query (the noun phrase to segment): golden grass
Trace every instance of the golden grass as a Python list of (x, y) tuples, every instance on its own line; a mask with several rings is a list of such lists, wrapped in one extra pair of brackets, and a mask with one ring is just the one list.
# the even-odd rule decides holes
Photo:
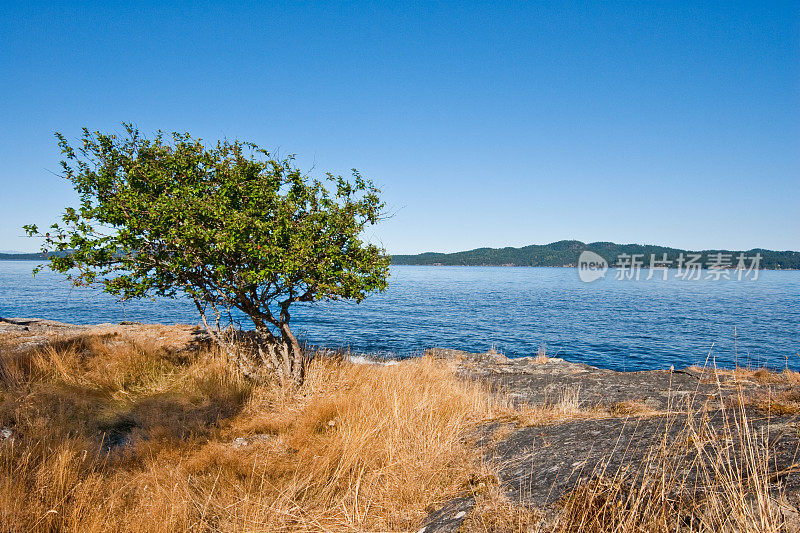
[(745, 533), (786, 531), (787, 522), (781, 492), (774, 487), (775, 473), (768, 434), (754, 431), (744, 404), (740, 401), (738, 410), (722, 412), (722, 425), (712, 425), (707, 417), (687, 416), (679, 431), (671, 434), (669, 429), (679, 418), (671, 417), (664, 434), (649, 447), (640, 463), (633, 462), (624, 467), (609, 469), (607, 460), (600, 461), (586, 482), (561, 498), (562, 509), (551, 530), (561, 532), (582, 531), (598, 533), (608, 531), (627, 532), (720, 531)]
[(608, 410), (598, 407), (584, 407), (580, 405), (579, 399), (580, 387), (563, 387), (553, 397), (540, 404), (519, 403), (515, 404), (504, 403), (500, 400), (494, 410), (494, 419), (498, 421), (510, 421), (520, 426), (538, 426), (566, 422), (571, 420), (605, 418), (610, 416)]
[(792, 371), (787, 368), (781, 371), (777, 371), (766, 368), (750, 368), (738, 367), (734, 369), (718, 369), (714, 368), (702, 369), (692, 369), (702, 376), (703, 381), (712, 383), (719, 382), (721, 387), (741, 391), (746, 388), (748, 394), (738, 394), (731, 397), (733, 407), (742, 406), (751, 406), (771, 415), (793, 415), (800, 414), (800, 372)]
[[(575, 419), (659, 415), (636, 403), (586, 409), (579, 404), (579, 389), (563, 389), (542, 406), (516, 405), (478, 383), (457, 379), (449, 362), (423, 357), (393, 365), (357, 365), (332, 357), (318, 357), (309, 365), (306, 383), (298, 390), (252, 384), (240, 377), (215, 351), (204, 346), (191, 351), (160, 329), (158, 335), (130, 335), (117, 331), (59, 339), (34, 352), (0, 351), (0, 427), (13, 428), (13, 439), (0, 440), (0, 531), (134, 531), (138, 533), (184, 531), (415, 531), (428, 511), (451, 497), (471, 493), (477, 502), (464, 527), (471, 531), (526, 531), (543, 527), (543, 513), (510, 502), (470, 437), (481, 423), (491, 420), (521, 425), (553, 424)], [(730, 456), (730, 450), (702, 439), (702, 427), (696, 427), (680, 442), (696, 447), (696, 463), (718, 489), (682, 502), (674, 511), (667, 495), (682, 487), (679, 479), (665, 477), (665, 470), (682, 471), (672, 442), (653, 449), (638, 476), (627, 472), (598, 472), (595, 480), (565, 498), (562, 513), (547, 526), (569, 530), (659, 531), (688, 515), (713, 525), (735, 524), (739, 531), (769, 530), (778, 523), (764, 462), (768, 460), (757, 435), (730, 433), (727, 439), (740, 438), (744, 455)], [(727, 465), (749, 464), (745, 480)], [(732, 516), (730, 510), (738, 504), (744, 510)]]
[(296, 391), (266, 385), (253, 387), (236, 375), (214, 351), (176, 352), (110, 335), (71, 339), (28, 354), (4, 354), (0, 360), (0, 425), (14, 428), (15, 441), (0, 443), (0, 528), (15, 531), (319, 531), (406, 530), (417, 525), (430, 506), (459, 493), (473, 468), (479, 464), (477, 452), (463, 440), (466, 428), (492, 415), (492, 398), (481, 385), (457, 380), (445, 364), (426, 357), (392, 366), (357, 365), (322, 357), (311, 363), (305, 385)]
[(534, 363), (542, 364), (548, 362), (550, 359), (546, 352), (546, 346), (540, 346), (537, 351), (536, 355), (533, 359)]
[(759, 384), (779, 384), (796, 385), (800, 384), (800, 372), (793, 371), (787, 368), (781, 371), (776, 370), (764, 367), (759, 367), (755, 368), (738, 366), (732, 369), (722, 369), (712, 366), (704, 367), (693, 366), (688, 369), (701, 377), (703, 381), (711, 383), (722, 382), (723, 384), (736, 383), (746, 384), (750, 383)]
[(526, 507), (510, 500), (499, 485), (496, 480), (488, 476), (489, 481), (481, 483), (473, 489), (472, 493), (475, 498), (475, 506), (462, 526), (461, 531), (479, 533), (490, 533), (526, 532), (538, 531), (546, 515), (542, 511)]

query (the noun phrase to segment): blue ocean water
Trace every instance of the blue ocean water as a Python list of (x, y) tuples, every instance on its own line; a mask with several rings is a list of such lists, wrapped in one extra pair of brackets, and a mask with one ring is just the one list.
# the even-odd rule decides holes
[[(743, 365), (800, 368), (800, 271), (761, 271), (757, 280), (661, 280), (659, 275), (648, 281), (616, 280), (611, 270), (606, 278), (592, 283), (581, 282), (574, 268), (440, 267), (392, 266), (389, 290), (372, 296), (360, 304), (336, 302), (299, 306), (293, 316), (294, 329), (310, 344), (371, 354), (413, 356), (435, 346), (482, 352), (493, 347), (510, 356), (532, 355), (545, 345), (548, 355), (618, 370), (652, 369), (703, 364), (709, 356), (720, 366)], [(62, 276), (45, 270), (34, 278), (30, 272), (36, 263), (0, 261), (0, 317), (37, 317), (82, 324), (127, 321), (195, 324), (199, 320), (193, 304), (184, 300), (149, 300), (121, 303), (97, 290), (72, 287)]]

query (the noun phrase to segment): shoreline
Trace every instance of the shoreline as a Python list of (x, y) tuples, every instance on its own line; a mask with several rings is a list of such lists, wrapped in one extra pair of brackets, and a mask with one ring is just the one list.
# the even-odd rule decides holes
[[(5, 333), (27, 333), (42, 340), (49, 336), (58, 335), (72, 336), (95, 331), (110, 331), (143, 328), (173, 328), (183, 331), (192, 331), (195, 338), (210, 339), (200, 324), (128, 321), (95, 323), (71, 323), (45, 318), (15, 317), (0, 317), (0, 340)], [(349, 357), (368, 362), (382, 363), (411, 360), (433, 352), (445, 352), (465, 354), (477, 353), (455, 348), (437, 346), (423, 347), (417, 354), (403, 355), (389, 353), (352, 351), (348, 346), (331, 347), (320, 345), (307, 344), (307, 350), (316, 353), (345, 354)], [(676, 371), (683, 371), (701, 365), (699, 362), (689, 363), (685, 366), (665, 365), (661, 367), (632, 369), (606, 367), (573, 360), (571, 358), (557, 357), (559, 352), (553, 356), (544, 355), (548, 360), (562, 361), (566, 364), (583, 366), (602, 371), (621, 373), (661, 372), (672, 368)], [(714, 359), (714, 367), (720, 371), (732, 371), (738, 369), (762, 369), (772, 372), (780, 372), (785, 369), (777, 365), (770, 365), (759, 360), (755, 361), (747, 359), (747, 366), (719, 363)], [(498, 355), (512, 361), (522, 361), (533, 358), (540, 357), (539, 353), (506, 355), (500, 352)], [(488, 353), (495, 353), (491, 348)]]

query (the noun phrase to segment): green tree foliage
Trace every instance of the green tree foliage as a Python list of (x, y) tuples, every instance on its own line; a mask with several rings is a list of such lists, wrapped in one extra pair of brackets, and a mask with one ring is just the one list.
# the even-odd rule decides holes
[[(101, 284), (106, 292), (123, 299), (157, 296), (174, 297), (184, 294), (193, 299), (210, 334), (248, 375), (261, 376), (271, 367), (286, 382), (302, 382), (305, 357), (289, 326), (291, 303), (336, 299), (362, 300), (369, 292), (385, 290), (389, 265), (383, 249), (362, 240), (363, 229), (378, 222), (384, 209), (376, 188), (355, 170), (350, 180), (328, 173), (323, 180), (309, 178), (296, 167), (292, 157), (276, 158), (256, 144), (223, 140), (211, 148), (187, 134), (175, 133), (166, 138), (160, 131), (151, 141), (126, 123), (124, 136), (83, 130), (79, 146), (73, 148), (63, 134), (56, 134), (63, 156), (63, 176), (71, 181), (80, 198), (79, 206), (66, 208), (61, 221), (42, 233), (34, 225), (24, 226), (29, 235), (43, 237), (42, 252), (49, 252), (49, 268), (65, 274), (76, 285)], [(233, 334), (223, 327), (234, 308), (251, 318), (256, 332)]]

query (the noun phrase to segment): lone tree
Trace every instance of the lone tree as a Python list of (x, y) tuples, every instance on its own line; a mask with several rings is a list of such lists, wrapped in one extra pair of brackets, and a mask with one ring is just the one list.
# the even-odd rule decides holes
[[(354, 169), (350, 180), (327, 173), (324, 180), (312, 179), (295, 167), (293, 157), (277, 158), (253, 143), (222, 140), (210, 148), (188, 134), (173, 133), (170, 141), (160, 132), (150, 141), (130, 124), (124, 124), (125, 134), (120, 136), (83, 130), (80, 146), (73, 148), (62, 134), (56, 133), (63, 156), (63, 176), (71, 181), (80, 198), (79, 206), (66, 208), (61, 221), (43, 233), (34, 225), (24, 226), (28, 235), (43, 237), (42, 252), (51, 252), (49, 266), (77, 285), (101, 285), (105, 291), (123, 300), (155, 296), (175, 298), (183, 293), (194, 301), (207, 331), (246, 375), (260, 380), (272, 369), (284, 383), (299, 384), (304, 380), (305, 355), (290, 327), (290, 306), (296, 302), (343, 299), (362, 300), (368, 293), (386, 289), (389, 261), (382, 249), (361, 239), (362, 231), (380, 220), (384, 207), (374, 186)], [(229, 327), (233, 309), (243, 312), (254, 324), (253, 332), (236, 331)]]

